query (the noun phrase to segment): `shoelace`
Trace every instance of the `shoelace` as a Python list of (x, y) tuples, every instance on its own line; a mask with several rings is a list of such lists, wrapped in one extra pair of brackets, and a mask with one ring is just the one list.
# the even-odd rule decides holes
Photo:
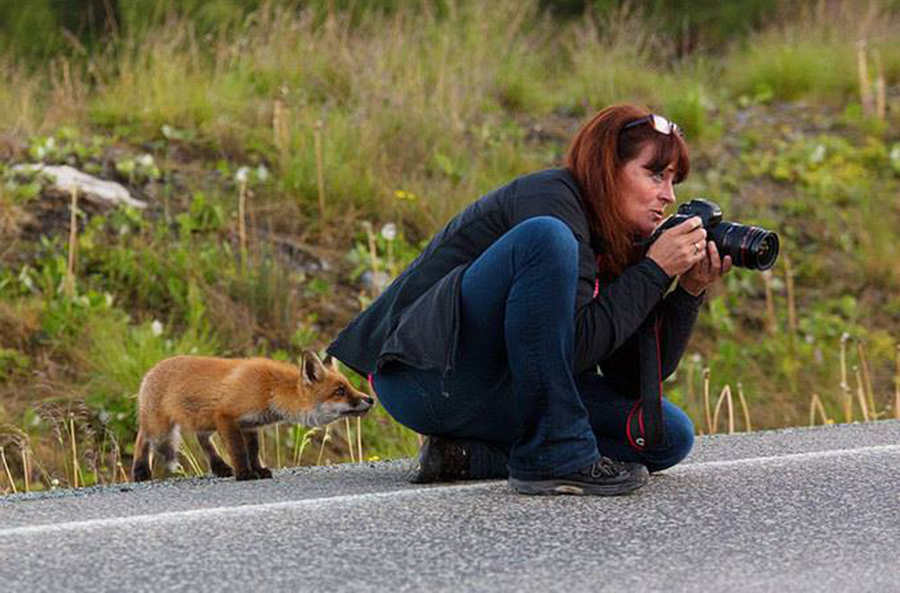
[(614, 477), (620, 473), (622, 469), (622, 465), (620, 462), (616, 462), (606, 457), (602, 457), (591, 466), (590, 476), (594, 478), (605, 477)]

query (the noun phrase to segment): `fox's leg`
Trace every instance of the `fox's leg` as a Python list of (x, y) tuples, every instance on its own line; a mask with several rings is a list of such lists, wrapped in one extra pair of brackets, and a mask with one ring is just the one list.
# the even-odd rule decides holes
[(178, 469), (177, 451), (180, 445), (180, 431), (177, 425), (173, 425), (171, 429), (160, 439), (154, 443), (154, 447), (155, 453), (159, 455), (165, 465), (168, 472), (173, 473)]
[(134, 456), (132, 470), (132, 479), (137, 482), (151, 480), (152, 474), (149, 457), (150, 451), (150, 444), (146, 437), (143, 429), (139, 429), (136, 441), (134, 447)]
[(257, 477), (264, 479), (272, 478), (272, 472), (261, 464), (259, 453), (259, 439), (257, 429), (242, 431), (247, 445), (247, 451), (250, 464)]
[(232, 460), (232, 465), (236, 480), (240, 481), (257, 479), (258, 477), (256, 473), (251, 466), (244, 437), (237, 424), (235, 418), (229, 416), (219, 415), (216, 419), (217, 431), (228, 449)]
[(211, 433), (197, 433), (199, 443), (207, 456), (210, 464), (210, 468), (213, 474), (218, 477), (232, 477), (233, 473), (231, 468), (217, 452), (211, 441)]

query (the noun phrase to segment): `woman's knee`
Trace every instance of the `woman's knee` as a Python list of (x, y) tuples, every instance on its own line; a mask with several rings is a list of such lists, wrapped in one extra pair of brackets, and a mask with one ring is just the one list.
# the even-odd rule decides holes
[(681, 409), (668, 401), (664, 401), (664, 410), (666, 441), (664, 449), (654, 453), (648, 468), (651, 472), (660, 471), (673, 466), (685, 459), (692, 449), (694, 442), (694, 425), (689, 416)]
[(577, 242), (570, 228), (558, 218), (547, 216), (541, 216), (528, 219), (517, 225), (511, 232), (517, 233), (525, 244), (533, 248), (533, 252), (536, 256), (547, 257), (554, 259), (565, 258), (577, 264)]
[(387, 372), (378, 372), (373, 377), (373, 388), (377, 394), (379, 402), (392, 418), (401, 424), (421, 434), (436, 434), (439, 430), (439, 426), (429, 399), (429, 394), (415, 375), (424, 375), (426, 372), (404, 366), (402, 371), (398, 369)]

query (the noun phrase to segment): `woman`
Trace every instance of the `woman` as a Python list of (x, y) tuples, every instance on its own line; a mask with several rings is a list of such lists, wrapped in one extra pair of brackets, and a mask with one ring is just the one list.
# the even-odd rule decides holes
[[(705, 290), (731, 268), (730, 258), (721, 259), (697, 217), (664, 232), (652, 243), (648, 240), (675, 201), (674, 188), (689, 172), (688, 150), (676, 125), (638, 106), (620, 105), (603, 109), (577, 133), (569, 149), (565, 167), (523, 176), (473, 202), (432, 239), (423, 252), (368, 309), (350, 324), (329, 347), (329, 353), (370, 378), (383, 406), (397, 421), (428, 437), (412, 480), (419, 482), (508, 476), (510, 485), (520, 494), (628, 494), (645, 484), (649, 473), (675, 465), (687, 455), (693, 443), (693, 425), (685, 413), (662, 398), (660, 382), (674, 371), (687, 343)], [(666, 294), (675, 277), (678, 287)]]

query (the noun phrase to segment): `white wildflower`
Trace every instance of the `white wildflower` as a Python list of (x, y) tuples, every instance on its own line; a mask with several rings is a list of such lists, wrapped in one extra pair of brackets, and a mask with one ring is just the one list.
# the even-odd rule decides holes
[(19, 275), (19, 281), (30, 291), (35, 291), (35, 286), (34, 282), (29, 273), (27, 268), (23, 268)]
[(268, 179), (270, 175), (269, 170), (262, 164), (257, 167), (256, 172), (256, 177), (260, 182), (264, 182)]
[(397, 225), (394, 223), (388, 223), (383, 226), (381, 230), (381, 234), (383, 238), (389, 241), (394, 241), (397, 236)]
[(137, 158), (138, 165), (148, 168), (154, 167), (155, 163), (153, 156), (149, 154), (144, 154)]
[(826, 153), (826, 147), (822, 144), (818, 144), (815, 148), (813, 152), (810, 157), (810, 162), (816, 164), (821, 162), (824, 160)]
[(162, 335), (163, 331), (163, 325), (159, 320), (154, 320), (151, 324), (151, 330), (154, 336), (158, 336)]
[(895, 143), (889, 153), (889, 159), (896, 167), (900, 167), (900, 143)]
[(237, 182), (242, 184), (247, 182), (249, 175), (250, 171), (248, 167), (240, 167), (237, 171), (235, 175), (235, 179)]

